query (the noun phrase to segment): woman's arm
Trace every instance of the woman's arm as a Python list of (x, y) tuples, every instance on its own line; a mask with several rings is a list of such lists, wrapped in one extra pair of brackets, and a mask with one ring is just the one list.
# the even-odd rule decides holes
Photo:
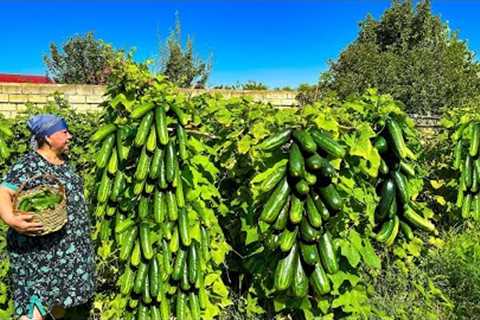
[(41, 223), (37, 223), (31, 222), (33, 216), (27, 213), (16, 215), (13, 212), (13, 198), (14, 192), (10, 189), (0, 185), (0, 218), (9, 226), (18, 232), (23, 234), (30, 235), (34, 234), (42, 230), (43, 226)]

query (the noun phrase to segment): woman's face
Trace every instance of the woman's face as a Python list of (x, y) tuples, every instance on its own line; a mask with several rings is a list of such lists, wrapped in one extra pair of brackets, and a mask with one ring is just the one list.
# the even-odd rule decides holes
[(64, 130), (58, 131), (50, 136), (46, 137), (47, 141), (52, 149), (58, 152), (63, 152), (67, 151), (69, 146), (69, 142), (72, 137), (71, 133), (66, 129)]

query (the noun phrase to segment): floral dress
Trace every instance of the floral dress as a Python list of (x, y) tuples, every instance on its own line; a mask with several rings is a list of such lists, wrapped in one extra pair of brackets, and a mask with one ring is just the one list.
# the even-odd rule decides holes
[[(64, 186), (67, 197), (67, 209), (68, 221), (64, 227), (58, 231), (44, 236), (31, 237), (19, 234), (12, 229), (8, 229), (7, 240), (7, 248), (10, 260), (11, 281), (16, 315), (25, 315), (29, 312), (28, 307), (33, 295), (38, 297), (43, 307), (48, 310), (57, 305), (66, 308), (76, 306), (87, 302), (94, 294), (95, 271), (94, 258), (94, 252), (90, 236), (91, 228), (87, 207), (83, 193), (83, 181), (66, 162), (60, 165), (55, 165), (49, 162), (36, 152), (31, 152), (13, 166), (5, 178), (2, 185), (15, 189), (28, 179), (38, 175), (47, 174), (57, 177)], [(43, 178), (37, 178), (27, 182), (26, 189), (42, 184), (53, 183)]]

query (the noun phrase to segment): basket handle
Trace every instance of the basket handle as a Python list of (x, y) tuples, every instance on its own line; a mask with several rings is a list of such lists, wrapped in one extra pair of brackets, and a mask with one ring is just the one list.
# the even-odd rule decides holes
[(15, 200), (19, 194), (23, 191), (28, 183), (29, 182), (38, 178), (42, 178), (41, 177), (49, 179), (58, 183), (59, 185), (60, 190), (64, 190), (64, 187), (60, 182), (59, 178), (51, 174), (47, 173), (43, 174), (38, 174), (25, 180), (20, 186), (20, 187), (15, 194)]

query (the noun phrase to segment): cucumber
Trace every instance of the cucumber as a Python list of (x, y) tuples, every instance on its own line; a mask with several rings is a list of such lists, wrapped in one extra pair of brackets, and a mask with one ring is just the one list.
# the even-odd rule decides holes
[(185, 208), (181, 208), (179, 211), (178, 220), (178, 224), (180, 239), (183, 245), (187, 247), (191, 245), (192, 241), (190, 233), (190, 228), (188, 216), (187, 212)]
[(103, 140), (108, 136), (109, 136), (117, 130), (117, 126), (114, 124), (106, 124), (101, 127), (91, 136), (90, 141), (94, 142), (98, 142)]
[(171, 104), (170, 105), (170, 110), (172, 110), (175, 114), (180, 124), (184, 126), (187, 125), (188, 121), (188, 115), (184, 113), (180, 106), (174, 103), (173, 103)]
[(197, 281), (197, 277), (199, 273), (199, 257), (196, 243), (192, 243), (189, 248), (188, 259), (188, 279), (190, 283), (190, 284), (195, 285)]
[(296, 143), (293, 143), (290, 148), (289, 155), (289, 174), (293, 177), (297, 177), (297, 178), (302, 176), (305, 170), (305, 164), (303, 156), (301, 153), (300, 149)]
[(340, 196), (333, 183), (331, 183), (326, 186), (319, 187), (318, 189), (318, 193), (329, 210), (336, 211), (340, 211), (343, 206), (343, 200)]
[(97, 201), (100, 203), (105, 203), (108, 199), (110, 195), (111, 182), (110, 178), (109, 178), (106, 170), (104, 170), (100, 182), (97, 192)]
[(399, 124), (393, 119), (389, 118), (386, 122), (387, 127), (389, 135), (393, 144), (394, 149), (395, 153), (399, 156), (400, 159), (404, 159), (406, 158), (408, 154), (407, 147), (405, 143), (402, 130)]
[(391, 179), (386, 179), (382, 184), (380, 194), (380, 200), (376, 208), (376, 218), (378, 218), (378, 221), (383, 221), (388, 216), (390, 208), (394, 199), (396, 195), (395, 182)]
[(145, 103), (138, 105), (134, 108), (130, 115), (132, 119), (138, 119), (142, 117), (148, 112), (152, 110), (155, 106), (152, 102), (145, 102)]
[(287, 225), (289, 215), (290, 203), (291, 201), (289, 196), (286, 201), (275, 221), (273, 225), (272, 226), (274, 230), (280, 231), (284, 230)]
[(475, 157), (478, 153), (480, 142), (480, 128), (479, 124), (475, 123), (472, 128), (471, 133), (470, 146), (469, 150), (469, 154), (471, 157)]
[(393, 229), (391, 233), (387, 239), (386, 238), (385, 245), (387, 246), (391, 246), (396, 238), (398, 234), (399, 230), (400, 221), (397, 215), (394, 215), (393, 220), (394, 221), (393, 225)]
[(180, 157), (182, 160), (186, 160), (188, 158), (187, 149), (187, 138), (185, 130), (183, 126), (179, 124), (177, 124), (176, 131), (177, 140), (178, 144), (178, 149)]
[(165, 219), (165, 215), (167, 211), (167, 206), (165, 197), (164, 193), (156, 189), (154, 193), (153, 200), (153, 213), (154, 221), (158, 224), (159, 224), (163, 223)]
[(303, 261), (307, 264), (313, 266), (320, 262), (320, 256), (319, 256), (316, 244), (312, 243), (312, 244), (305, 243), (301, 241), (299, 241), (300, 250), (302, 258)]
[(388, 145), (387, 141), (384, 137), (380, 136), (379, 136), (375, 139), (374, 144), (374, 146), (380, 154), (386, 154), (386, 153), (388, 150)]
[(167, 124), (167, 120), (165, 112), (165, 109), (160, 106), (155, 109), (155, 127), (157, 132), (157, 136), (159, 141), (161, 145), (166, 145), (169, 141), (168, 131)]
[(294, 273), (296, 269), (296, 264), (298, 260), (297, 245), (295, 244), (291, 249), (288, 255), (284, 258), (279, 261), (277, 265), (275, 270), (274, 285), (277, 291), (281, 291), (286, 290), (292, 284), (293, 280)]
[(168, 212), (168, 216), (170, 221), (177, 221), (178, 217), (178, 209), (175, 194), (171, 191), (170, 190), (166, 192), (166, 200)]
[(283, 252), (289, 252), (295, 243), (297, 234), (297, 228), (296, 228), (292, 231), (286, 229), (285, 228), (279, 238), (279, 242), (280, 250)]
[(110, 158), (107, 165), (107, 170), (111, 175), (115, 175), (118, 169), (118, 158), (117, 151), (116, 153), (113, 149), (113, 152), (111, 152)]
[(304, 130), (295, 130), (293, 133), (293, 137), (302, 150), (303, 151), (307, 153), (315, 153), (317, 148), (317, 146), (311, 135), (306, 131)]
[(454, 150), (454, 160), (453, 167), (458, 170), (458, 169), (462, 168), (461, 167), (462, 154), (463, 146), (461, 138), (457, 143)]
[(117, 202), (120, 195), (123, 190), (124, 184), (124, 180), (125, 178), (123, 172), (119, 171), (117, 171), (115, 175), (115, 177), (113, 181), (112, 188), (110, 195), (110, 200), (114, 202)]
[(141, 152), (140, 157), (138, 161), (135, 173), (135, 177), (136, 181), (144, 181), (147, 177), (150, 164), (150, 159), (146, 151), (146, 148), (144, 147)]
[(305, 180), (303, 179), (299, 181), (295, 184), (295, 190), (301, 195), (307, 195), (310, 190), (310, 188), (308, 182)]
[(334, 168), (327, 159), (324, 158), (317, 154), (315, 154), (306, 159), (306, 165), (308, 169), (319, 173), (321, 176), (326, 177), (333, 177), (336, 173)]
[(178, 250), (172, 273), (172, 279), (177, 281), (180, 280), (181, 274), (183, 271), (183, 267), (186, 262), (186, 251), (182, 249)]
[(306, 171), (305, 170), (303, 177), (305, 181), (306, 181), (309, 187), (310, 187), (314, 186), (317, 182), (317, 176), (313, 174)]
[(138, 125), (137, 131), (134, 142), (135, 146), (140, 147), (144, 145), (145, 144), (152, 125), (153, 119), (153, 112), (148, 112), (142, 119), (139, 126)]
[(312, 227), (317, 228), (321, 227), (322, 223), (322, 218), (319, 212), (318, 211), (314, 201), (311, 195), (308, 195), (306, 199), (306, 207), (307, 217)]
[(141, 220), (146, 220), (146, 219), (149, 215), (149, 199), (146, 197), (142, 196), (138, 204), (138, 215)]
[(314, 140), (318, 147), (330, 155), (335, 158), (344, 158), (346, 154), (346, 150), (343, 146), (328, 135), (316, 129), (315, 129), (310, 132)]
[(380, 230), (375, 237), (378, 242), (382, 242), (383, 243), (390, 237), (393, 232), (395, 222), (393, 218), (383, 223), (383, 224)]
[(319, 213), (323, 221), (326, 221), (330, 219), (330, 213), (328, 209), (322, 201), (320, 197), (317, 193), (312, 192), (312, 198)]
[(400, 164), (400, 170), (405, 174), (408, 176), (413, 177), (415, 177), (415, 170), (412, 164), (406, 163), (405, 161), (401, 161)]
[(139, 227), (140, 231), (140, 243), (143, 255), (143, 256), (146, 260), (150, 260), (153, 258), (154, 254), (152, 246), (152, 241), (150, 237), (150, 231), (149, 224), (145, 222), (142, 222)]
[(470, 215), (472, 199), (472, 194), (469, 193), (465, 195), (463, 202), (462, 210), (461, 215), (462, 213), (462, 218), (466, 219), (471, 216)]
[(263, 192), (268, 192), (272, 190), (277, 184), (280, 181), (286, 176), (286, 166), (282, 166), (284, 167), (280, 167), (276, 170), (264, 180), (262, 182), (260, 186), (260, 190)]
[(293, 224), (297, 224), (301, 222), (303, 217), (304, 205), (303, 201), (297, 197), (293, 194), (291, 196), (291, 203), (289, 213), (289, 221)]
[(330, 233), (327, 230), (321, 237), (318, 244), (318, 250), (320, 254), (320, 257), (322, 264), (327, 272), (327, 273), (332, 274), (336, 274), (339, 270), (339, 266), (337, 261), (336, 252), (334, 248)]
[(157, 297), (159, 290), (160, 272), (159, 265), (157, 259), (151, 259), (149, 266), (149, 278), (148, 276), (149, 282), (150, 296), (153, 297)]
[(191, 313), (191, 316), (192, 320), (200, 320), (201, 318), (201, 314), (199, 301), (198, 297), (195, 292), (190, 292), (189, 295), (189, 305)]
[(259, 146), (260, 149), (266, 151), (271, 151), (276, 149), (282, 146), (290, 140), (291, 133), (292, 129), (287, 129), (281, 131), (274, 135), (264, 140)]
[(465, 159), (464, 166), (463, 165), (464, 177), (465, 185), (468, 191), (471, 188), (473, 180), (473, 161), (471, 156), (469, 155), (467, 155)]
[(312, 227), (308, 221), (308, 219), (302, 219), (301, 223), (300, 224), (300, 233), (303, 240), (307, 242), (315, 242), (320, 238), (321, 234), (319, 230)]
[(177, 163), (175, 145), (172, 141), (169, 141), (166, 148), (165, 161), (165, 169), (166, 167), (165, 175), (167, 182), (172, 183), (174, 179)]
[(402, 203), (403, 204), (407, 204), (410, 200), (410, 198), (408, 186), (406, 182), (406, 179), (401, 172), (397, 170), (393, 172), (392, 176), (396, 186), (396, 190)]
[(156, 148), (157, 144), (157, 140), (156, 133), (154, 126), (151, 126), (149, 134), (147, 138), (145, 146), (148, 152), (154, 152)]
[(96, 164), (98, 168), (105, 168), (110, 158), (115, 141), (115, 136), (113, 133), (104, 139), (101, 148), (98, 153), (97, 156), (96, 160)]
[(388, 218), (390, 219), (394, 217), (394, 215), (397, 215), (398, 210), (398, 206), (396, 197), (394, 197), (391, 205), (388, 211)]
[(435, 230), (435, 226), (427, 219), (423, 217), (416, 213), (414, 209), (413, 209), (409, 206), (405, 206), (403, 215), (404, 217), (409, 223), (422, 229), (429, 232), (434, 232)]
[(145, 279), (148, 272), (148, 265), (142, 262), (139, 266), (136, 275), (133, 290), (136, 294), (142, 294), (143, 292), (144, 287), (145, 283)]
[(315, 265), (314, 271), (311, 274), (309, 280), (310, 283), (315, 293), (319, 296), (329, 293), (331, 289), (329, 281), (327, 276), (320, 262)]
[(400, 228), (405, 237), (408, 241), (410, 241), (414, 238), (414, 234), (411, 228), (406, 222), (400, 221)]
[(302, 266), (299, 255), (298, 257), (292, 287), (293, 294), (297, 297), (303, 297), (307, 295), (308, 291), (308, 279)]
[(263, 209), (260, 215), (260, 220), (264, 221), (268, 223), (273, 223), (279, 214), (282, 207), (283, 207), (287, 200), (290, 192), (290, 188), (288, 182), (286, 178), (285, 178), (280, 181), (268, 200)]

